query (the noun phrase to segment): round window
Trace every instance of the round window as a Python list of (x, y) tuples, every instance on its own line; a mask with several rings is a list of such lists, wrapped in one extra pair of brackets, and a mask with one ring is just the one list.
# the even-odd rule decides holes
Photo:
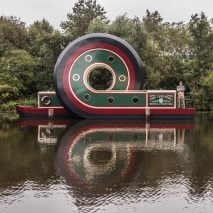
[(113, 82), (113, 75), (111, 71), (105, 67), (101, 67), (101, 66), (99, 67), (95, 67), (89, 72), (88, 79), (88, 83), (93, 89), (98, 90), (106, 90), (110, 88), (112, 86)]

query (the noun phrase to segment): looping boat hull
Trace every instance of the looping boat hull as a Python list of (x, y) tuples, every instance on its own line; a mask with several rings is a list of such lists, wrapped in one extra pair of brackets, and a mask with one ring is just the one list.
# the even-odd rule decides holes
[(61, 53), (56, 63), (53, 76), (56, 92), (40, 92), (38, 95), (38, 107), (30, 107), (18, 106), (17, 111), (23, 117), (59, 118), (68, 117), (79, 117), (89, 119), (127, 119), (174, 120), (190, 120), (194, 118), (195, 112), (195, 108), (179, 109), (176, 108), (176, 90), (142, 90), (144, 83), (144, 79), (145, 73), (139, 56), (131, 46), (125, 41), (115, 36), (103, 33), (95, 33), (83, 36), (70, 43)]

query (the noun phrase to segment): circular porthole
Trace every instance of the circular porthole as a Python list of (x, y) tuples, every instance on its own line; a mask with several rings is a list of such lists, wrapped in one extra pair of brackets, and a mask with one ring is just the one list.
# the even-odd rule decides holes
[(87, 81), (86, 83), (91, 89), (96, 90), (108, 90), (112, 89), (115, 83), (115, 75), (113, 70), (107, 65), (101, 63), (97, 63), (97, 64), (90, 66), (87, 72), (87, 78), (86, 76)]
[(108, 101), (111, 105), (114, 101), (114, 98), (113, 97), (109, 97), (108, 100)]
[(134, 134), (133, 136), (133, 140), (138, 140), (139, 136), (138, 138), (138, 135)]
[(44, 106), (49, 106), (51, 103), (51, 98), (48, 96), (44, 96), (41, 98), (41, 102), (42, 102)]
[(122, 82), (126, 81), (126, 76), (124, 75), (120, 75), (119, 77), (119, 81)]
[(86, 55), (85, 58), (86, 62), (91, 62), (92, 60), (92, 56), (90, 55)]
[(84, 97), (85, 100), (88, 101), (91, 99), (91, 95), (89, 94), (85, 94)]
[(139, 100), (139, 98), (137, 97), (133, 97), (132, 99), (133, 103), (137, 104)]
[(112, 62), (114, 61), (114, 57), (113, 56), (109, 56), (109, 61)]
[(73, 77), (74, 82), (75, 81), (79, 81), (80, 79), (80, 75), (78, 74), (74, 74)]

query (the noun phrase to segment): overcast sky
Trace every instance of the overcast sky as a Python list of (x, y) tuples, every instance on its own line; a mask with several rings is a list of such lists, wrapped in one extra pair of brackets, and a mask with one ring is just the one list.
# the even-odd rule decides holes
[[(143, 17), (147, 8), (152, 12), (158, 10), (164, 20), (170, 22), (189, 21), (191, 15), (203, 11), (209, 18), (213, 18), (213, 0), (96, 0), (100, 5), (104, 7), (107, 12), (107, 16), (110, 20), (114, 20), (118, 15), (122, 15), (126, 12), (129, 18), (136, 16)], [(74, 4), (78, 0), (0, 0), (0, 15), (12, 16), (20, 17), (22, 21), (26, 22), (27, 25), (31, 24), (35, 21), (44, 18), (48, 20), (54, 27), (59, 28), (59, 24), (66, 19), (66, 14), (72, 11)]]

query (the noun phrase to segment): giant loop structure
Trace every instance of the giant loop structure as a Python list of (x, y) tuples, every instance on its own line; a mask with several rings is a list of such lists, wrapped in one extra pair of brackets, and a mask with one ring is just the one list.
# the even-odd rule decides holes
[[(38, 109), (45, 114), (52, 117), (63, 114), (70, 115), (74, 115), (78, 117), (95, 119), (102, 118), (123, 118), (127, 119), (132, 118), (144, 119), (148, 117), (152, 119), (192, 119), (195, 113), (195, 108), (180, 109), (176, 107), (176, 90), (143, 90), (145, 75), (143, 67), (140, 58), (132, 46), (122, 39), (110, 34), (102, 33), (94, 33), (80, 37), (69, 44), (61, 53), (56, 63), (53, 75), (56, 93), (41, 92), (38, 96)], [(22, 111), (22, 115), (28, 113), (23, 113), (24, 109), (19, 108), (17, 111)], [(29, 115), (31, 109), (28, 108)]]

